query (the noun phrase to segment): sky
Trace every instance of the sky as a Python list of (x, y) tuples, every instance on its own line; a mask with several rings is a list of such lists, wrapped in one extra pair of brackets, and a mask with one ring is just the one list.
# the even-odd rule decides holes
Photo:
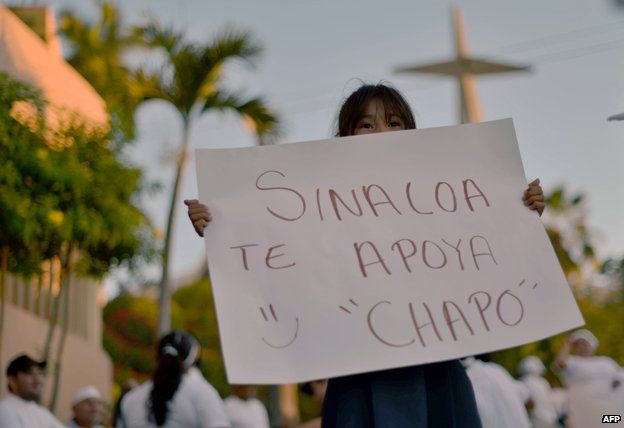
[[(478, 78), (477, 84), (486, 120), (513, 117), (527, 178), (539, 177), (546, 192), (563, 183), (569, 191), (585, 193), (589, 210), (588, 222), (596, 235), (601, 256), (624, 256), (624, 122), (607, 122), (606, 117), (624, 110), (624, 8), (617, 9), (613, 0), (468, 0), (452, 2), (463, 9), (470, 52), (476, 56), (532, 66), (531, 72)], [(450, 78), (393, 74), (394, 67), (450, 59), (454, 51), (450, 13), (451, 2), (437, 0), (383, 1), (361, 0), (255, 0), (202, 1), (180, 0), (124, 0), (118, 2), (126, 25), (141, 23), (150, 17), (185, 31), (190, 40), (205, 41), (227, 25), (248, 30), (265, 48), (256, 64), (231, 63), (225, 69), (225, 85), (252, 95), (263, 95), (282, 118), (284, 131), (279, 143), (329, 138), (339, 102), (363, 80), (367, 82), (389, 81), (406, 95), (415, 112), (418, 128), (458, 124), (457, 86)], [(141, 105), (136, 114), (137, 138), (128, 156), (145, 171), (149, 179), (161, 182), (164, 190), (142, 202), (156, 226), (163, 230), (174, 171), (171, 154), (181, 138), (181, 121), (171, 107), (156, 100)], [(172, 262), (173, 276), (180, 278), (198, 269), (205, 257), (203, 244), (188, 221), (182, 199), (197, 197), (194, 159), (192, 155), (184, 173), (174, 232)], [(256, 144), (254, 138), (234, 115), (210, 113), (195, 123), (191, 131), (191, 149), (244, 147)], [(57, 12), (68, 8), (87, 18), (94, 18), (97, 11), (92, 2), (81, 0), (48, 0)], [(146, 59), (135, 55), (127, 60), (138, 65)]]

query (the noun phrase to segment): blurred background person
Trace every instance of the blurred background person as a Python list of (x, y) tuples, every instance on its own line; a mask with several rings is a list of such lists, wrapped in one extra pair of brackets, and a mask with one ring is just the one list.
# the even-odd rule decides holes
[(228, 397), (224, 400), (225, 409), (230, 421), (232, 428), (269, 428), (270, 425), (267, 411), (264, 405), (256, 396), (256, 387), (252, 385), (233, 385), (233, 394)]
[(569, 425), (575, 427), (589, 427), (598, 425), (603, 414), (620, 414), (624, 404), (624, 388), (622, 384), (624, 377), (624, 370), (610, 357), (594, 355), (600, 342), (589, 330), (580, 329), (571, 334), (558, 354), (555, 360), (555, 367), (568, 391), (569, 401)]
[(157, 366), (150, 381), (146, 382), (127, 393), (121, 403), (121, 422), (119, 426), (125, 428), (147, 428), (156, 427), (179, 428), (195, 427), (208, 428), (220, 428), (231, 427), (223, 403), (215, 388), (208, 383), (195, 365), (198, 359), (200, 347), (196, 339), (185, 331), (175, 330), (161, 338), (157, 346), (156, 353)]
[(55, 418), (53, 414), (37, 403), (41, 398), (44, 385), (44, 371), (47, 362), (35, 360), (24, 353), (15, 358), (9, 363), (6, 372), (9, 393), (0, 403), (0, 427), (5, 428), (64, 428), (63, 424)]
[(553, 401), (558, 415), (559, 426), (567, 426), (566, 423), (569, 411), (568, 395), (567, 391), (561, 384), (558, 380), (552, 379), (550, 383), (552, 393)]
[(140, 384), (134, 379), (130, 378), (122, 383), (121, 387), (121, 391), (113, 410), (112, 423), (113, 427), (121, 425), (121, 419), (120, 410), (121, 402), (124, 396), (130, 391)]
[(533, 405), (530, 411), (531, 421), (535, 428), (550, 428), (559, 426), (559, 416), (554, 395), (549, 383), (543, 376), (546, 370), (544, 365), (538, 357), (534, 356), (527, 356), (518, 363), (517, 370), (520, 377), (520, 381), (528, 388), (531, 400)]
[[(318, 380), (307, 382), (301, 385), (300, 389), (302, 393), (312, 396), (317, 403), (322, 404), (326, 393), (328, 380), (324, 379), (322, 380)], [(320, 416), (298, 425), (298, 428), (320, 428), (322, 420)]]
[(476, 399), (478, 411), (483, 428), (530, 428), (531, 426), (526, 406), (531, 407), (529, 391), (522, 383), (517, 381), (501, 366), (490, 361), (489, 355), (485, 354), (477, 357), (468, 357), (462, 361), (466, 369), (467, 374), (471, 381)]
[(67, 425), (68, 428), (104, 428), (101, 424), (103, 417), (102, 397), (98, 389), (93, 386), (87, 386), (77, 390), (71, 401), (72, 412), (73, 416)]

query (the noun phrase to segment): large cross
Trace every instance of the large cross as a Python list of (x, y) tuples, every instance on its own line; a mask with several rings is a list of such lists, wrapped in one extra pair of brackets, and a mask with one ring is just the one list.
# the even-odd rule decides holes
[(461, 10), (458, 6), (453, 6), (451, 10), (455, 36), (456, 58), (450, 61), (438, 63), (401, 67), (394, 71), (400, 73), (425, 73), (452, 76), (458, 80), (459, 85), (460, 113), (461, 123), (470, 123), (479, 122), (484, 119), (480, 101), (476, 89), (474, 79), (475, 75), (503, 73), (529, 70), (529, 66), (522, 66), (491, 62), (486, 60), (469, 57), (467, 42)]

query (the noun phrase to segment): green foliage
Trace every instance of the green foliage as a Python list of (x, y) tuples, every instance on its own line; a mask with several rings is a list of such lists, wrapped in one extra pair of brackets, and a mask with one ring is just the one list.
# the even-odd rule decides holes
[(157, 307), (154, 301), (146, 297), (140, 297), (128, 295), (121, 295), (107, 303), (103, 311), (103, 318), (105, 322), (106, 328), (111, 329), (111, 333), (121, 335), (123, 339), (135, 346), (140, 347), (152, 347), (156, 339), (154, 331), (157, 314)]
[[(54, 171), (54, 163), (59, 161), (59, 157), (44, 144), (42, 115), (43, 101), (40, 94), (25, 85), (10, 78), (5, 73), (0, 73), (0, 231), (0, 247), (10, 248), (8, 270), (25, 275), (36, 273), (43, 259), (57, 251), (63, 236), (61, 213), (58, 208), (64, 187), (64, 182), (57, 183), (58, 190), (54, 192), (41, 191), (52, 187), (54, 176), (59, 173)], [(35, 106), (35, 112), (40, 112), (28, 123), (21, 123), (12, 112), (17, 105), (26, 106)]]
[(201, 279), (195, 283), (182, 287), (175, 292), (172, 297), (174, 302), (179, 308), (183, 308), (184, 313), (182, 321), (182, 327), (186, 330), (193, 333), (199, 340), (203, 347), (215, 351), (218, 355), (220, 347), (215, 307), (210, 284), (207, 279)]
[[(112, 358), (115, 368), (115, 379), (119, 384), (131, 377), (136, 379), (143, 380), (149, 378), (154, 368), (154, 347), (157, 340), (155, 333), (155, 329), (158, 311), (157, 304), (153, 299), (143, 296), (135, 296), (127, 294), (123, 294), (108, 302), (103, 311), (104, 330), (103, 335), (103, 346)], [(173, 321), (176, 328), (181, 326), (179, 309), (174, 308), (173, 315)]]
[(624, 322), (624, 302), (622, 298), (622, 289), (605, 293), (601, 290), (595, 291), (587, 297), (583, 297), (579, 302), (580, 307), (587, 324), (586, 327), (592, 331), (601, 342), (597, 351), (598, 354), (607, 355), (615, 360), (622, 366), (624, 366), (624, 335), (622, 329)]
[(151, 227), (144, 214), (133, 202), (133, 196), (140, 186), (141, 171), (135, 168), (131, 168), (118, 161), (118, 154), (101, 142), (109, 140), (94, 132), (88, 132), (82, 127), (73, 126), (63, 132), (72, 137), (73, 144), (71, 150), (76, 156), (76, 162), (82, 172), (81, 182), (86, 190), (81, 196), (83, 209), (76, 211), (73, 221), (84, 248), (83, 255), (82, 271), (86, 274), (101, 276), (112, 266), (118, 266), (125, 262), (132, 263), (137, 261), (136, 256), (140, 259), (149, 258), (150, 241), (145, 239), (150, 235)]
[(131, 321), (124, 325), (123, 320), (129, 317), (122, 313), (117, 320), (116, 311), (110, 311), (104, 315), (103, 348), (107, 351), (114, 363), (115, 371), (115, 377), (120, 384), (129, 378), (133, 378), (142, 380), (148, 378), (154, 367), (153, 348), (152, 343), (148, 344), (142, 344), (143, 340), (133, 340), (138, 336), (140, 337), (148, 331), (154, 332), (154, 327), (147, 324), (141, 324), (144, 319), (134, 317), (130, 317)]
[(105, 100), (110, 116), (112, 128), (116, 133), (114, 140), (119, 141), (128, 141), (134, 139), (134, 120), (133, 115), (139, 101), (132, 73), (122, 62), (124, 54), (140, 42), (130, 31), (123, 27), (120, 13), (114, 1), (105, 0), (98, 2), (100, 9), (99, 19), (93, 23), (84, 20), (70, 11), (64, 11), (60, 18), (60, 31), (68, 43), (71, 51), (67, 60), (94, 88)]
[(32, 125), (30, 118), (18, 120), (10, 113), (17, 102), (34, 104), (40, 111), (44, 105), (39, 94), (4, 74), (0, 74), (0, 223), (3, 233), (0, 239), (0, 246), (10, 247), (10, 270), (28, 273), (36, 270), (44, 260), (59, 255), (63, 243), (70, 243), (79, 249), (80, 260), (78, 267), (82, 274), (101, 276), (112, 266), (135, 262), (143, 257), (149, 257), (151, 227), (145, 215), (133, 202), (133, 196), (140, 188), (141, 170), (127, 166), (120, 160), (121, 154), (111, 142), (111, 132), (85, 125), (76, 116), (55, 129), (46, 128), (41, 114)]
[(298, 396), (298, 401), (300, 417), (301, 421), (307, 421), (311, 419), (319, 417), (321, 414), (321, 403), (319, 403), (312, 397), (299, 391)]

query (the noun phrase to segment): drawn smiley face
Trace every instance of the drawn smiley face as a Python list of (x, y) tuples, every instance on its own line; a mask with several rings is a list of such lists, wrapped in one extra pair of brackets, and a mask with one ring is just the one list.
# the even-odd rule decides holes
[[(298, 317), (295, 317), (295, 321), (294, 332), (289, 338), (282, 340), (268, 340), (265, 336), (260, 339), (267, 345), (272, 348), (277, 349), (283, 349), (288, 347), (294, 343), (298, 336), (299, 332), (300, 323)], [(266, 322), (279, 322), (279, 321), (274, 308), (272, 304), (269, 304), (269, 313), (271, 317), (268, 316), (267, 313), (263, 307), (259, 307), (262, 316)]]

